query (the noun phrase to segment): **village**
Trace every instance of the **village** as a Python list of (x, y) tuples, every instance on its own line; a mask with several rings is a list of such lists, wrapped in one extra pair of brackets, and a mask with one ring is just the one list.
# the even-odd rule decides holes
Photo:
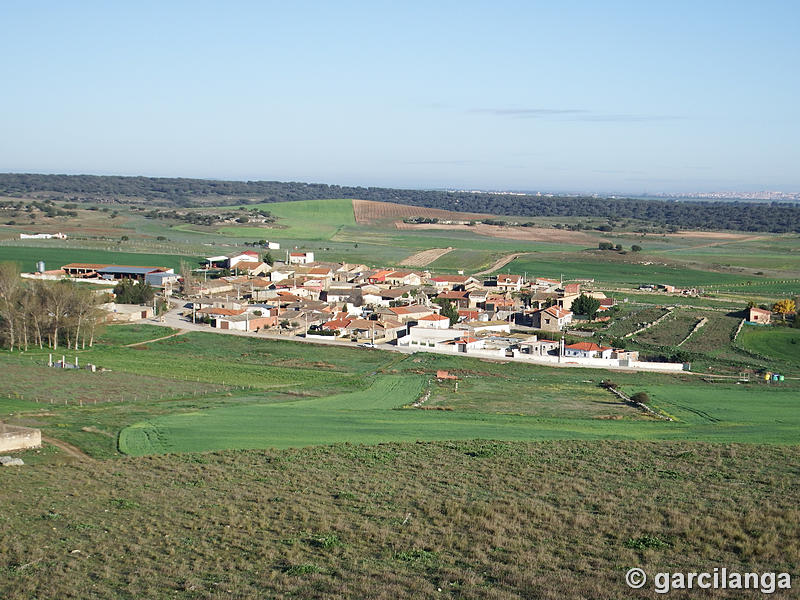
[[(641, 361), (638, 351), (601, 345), (589, 340), (566, 343), (563, 335), (587, 323), (610, 320), (616, 301), (592, 287), (593, 281), (567, 281), (548, 277), (505, 274), (481, 277), (462, 274), (436, 274), (429, 271), (370, 268), (366, 265), (316, 261), (313, 251), (286, 251), (284, 260), (275, 260), (252, 249), (237, 254), (206, 257), (203, 266), (186, 278), (165, 267), (70, 263), (48, 272), (40, 262), (37, 273), (24, 275), (31, 278), (58, 279), (113, 285), (124, 279), (149, 285), (160, 294), (165, 310), (159, 311), (156, 301), (146, 306), (107, 302), (104, 306), (113, 322), (132, 322), (149, 319), (174, 327), (204, 328), (221, 333), (274, 336), (306, 341), (350, 343), (365, 347), (410, 352), (420, 351), (556, 365), (670, 371), (690, 370), (689, 363)], [(592, 314), (582, 314), (574, 308), (585, 306), (587, 298)], [(268, 247), (277, 251), (279, 244), (272, 243)]]

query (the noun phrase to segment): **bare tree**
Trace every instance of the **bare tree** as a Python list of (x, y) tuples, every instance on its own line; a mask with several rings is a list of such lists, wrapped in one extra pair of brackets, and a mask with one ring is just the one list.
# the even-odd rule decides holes
[(103, 311), (99, 308), (100, 298), (90, 290), (68, 281), (52, 283), (40, 281), (26, 283), (21, 280), (15, 264), (0, 262), (0, 339), (10, 349), (27, 350), (31, 342), (43, 349), (46, 337), (49, 348), (57, 349), (63, 339), (68, 348), (77, 349), (86, 345), (87, 330), (89, 337), (89, 346), (93, 344), (96, 327), (103, 317)]
[(19, 319), (19, 303), (21, 283), (17, 266), (15, 263), (0, 263), (0, 320), (4, 334), (8, 341), (10, 350), (13, 350), (16, 341), (17, 331), (17, 323)]

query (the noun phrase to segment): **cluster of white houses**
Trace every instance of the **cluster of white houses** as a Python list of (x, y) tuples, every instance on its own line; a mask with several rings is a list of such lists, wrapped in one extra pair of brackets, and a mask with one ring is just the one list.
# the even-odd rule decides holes
[[(565, 344), (558, 334), (576, 319), (571, 309), (575, 300), (583, 293), (600, 301), (599, 319), (609, 319), (601, 314), (615, 304), (601, 292), (581, 290), (581, 284), (542, 277), (527, 279), (513, 273), (482, 278), (466, 275), (434, 274), (428, 271), (370, 268), (362, 264), (315, 262), (313, 252), (287, 252), (285, 260), (266, 264), (254, 250), (231, 256), (210, 256), (192, 282), (184, 282), (184, 317), (196, 323), (208, 323), (212, 328), (255, 332), (273, 330), (310, 337), (341, 338), (355, 342), (392, 343), (412, 349), (549, 362), (581, 362), (609, 366), (636, 366), (639, 354), (586, 342)], [(75, 278), (113, 281), (128, 277), (162, 288), (176, 284), (179, 277), (169, 268), (71, 263), (63, 266), (60, 274)], [(208, 278), (208, 273), (225, 269), (226, 277)], [(448, 316), (441, 314), (449, 302)], [(682, 365), (672, 365), (664, 368), (677, 369)]]
[[(519, 275), (508, 274), (484, 278), (401, 269), (374, 269), (362, 264), (317, 262), (310, 252), (288, 252), (285, 260), (269, 265), (257, 261), (254, 253), (208, 259), (207, 265), (230, 269), (230, 276), (200, 281), (188, 293), (184, 315), (189, 319), (209, 323), (213, 328), (258, 331), (275, 329), (314, 338), (339, 338), (356, 342), (391, 343), (411, 349), (557, 363), (579, 363), (603, 366), (637, 366), (671, 370), (683, 369), (683, 364), (641, 363), (637, 352), (598, 345), (588, 340), (566, 345), (558, 334), (579, 318), (570, 309), (582, 293), (600, 300), (599, 319), (609, 319), (603, 314), (615, 304), (601, 292), (582, 290), (580, 283), (537, 277), (527, 280)], [(454, 319), (442, 315), (442, 300), (448, 300), (454, 312)], [(545, 339), (519, 331), (545, 332)]]

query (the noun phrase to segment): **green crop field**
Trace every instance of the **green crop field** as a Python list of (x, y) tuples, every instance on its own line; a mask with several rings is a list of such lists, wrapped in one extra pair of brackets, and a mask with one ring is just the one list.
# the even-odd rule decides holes
[(680, 421), (695, 426), (686, 430), (686, 439), (703, 439), (707, 431), (726, 429), (732, 442), (761, 437), (781, 438), (786, 442), (792, 437), (791, 430), (800, 428), (800, 396), (795, 389), (779, 384), (760, 384), (738, 385), (718, 383), (700, 387), (670, 384), (644, 384), (640, 386), (626, 388), (628, 392), (644, 391), (650, 396), (652, 407), (659, 409)]
[(765, 327), (744, 325), (736, 341), (737, 346), (743, 348), (767, 359), (772, 359), (784, 364), (792, 365), (794, 373), (800, 369), (800, 329), (777, 327)]
[[(561, 417), (546, 418), (507, 414), (508, 406), (501, 406), (502, 414), (471, 411), (446, 411), (407, 409), (392, 410), (379, 405), (406, 403), (414, 399), (413, 394), (384, 396), (381, 389), (388, 383), (378, 382), (363, 394), (348, 394), (299, 402), (225, 407), (199, 412), (163, 416), (132, 425), (121, 432), (119, 444), (121, 451), (137, 455), (154, 453), (273, 447), (281, 448), (345, 442), (370, 444), (394, 441), (474, 439), (524, 440), (551, 439), (687, 439), (712, 441), (765, 443), (800, 443), (800, 402), (796, 389), (767, 390), (774, 410), (764, 411), (764, 404), (753, 400), (754, 390), (740, 390), (738, 395), (730, 389), (708, 389), (712, 384), (671, 386), (666, 393), (656, 387), (656, 397), (681, 393), (677, 397), (704, 401), (697, 410), (709, 415), (702, 419), (684, 419), (681, 411), (678, 422), (644, 420), (635, 415), (630, 419), (596, 418), (597, 407), (581, 415), (574, 406), (581, 398), (564, 398), (568, 406)], [(357, 403), (374, 394), (374, 403), (362, 407)], [(668, 412), (677, 406), (666, 401), (658, 405)], [(616, 406), (605, 411), (612, 415), (623, 410)]]
[(747, 298), (750, 295), (771, 297), (775, 299), (800, 295), (800, 279), (787, 279), (785, 280), (771, 280), (765, 281), (749, 280), (740, 284), (716, 285), (713, 290), (725, 293), (735, 293)]
[(746, 301), (741, 297), (723, 297), (715, 296), (711, 297), (683, 296), (661, 293), (643, 293), (627, 291), (623, 292), (607, 292), (606, 295), (620, 301), (626, 298), (630, 303), (641, 304), (647, 304), (665, 306), (683, 306), (727, 310), (743, 309)]
[[(800, 257), (797, 252), (796, 235), (761, 235), (750, 238), (722, 239), (674, 235), (641, 235), (623, 231), (606, 234), (586, 230), (571, 242), (568, 231), (564, 241), (536, 241), (495, 237), (461, 229), (417, 230), (397, 230), (391, 219), (368, 224), (356, 224), (350, 199), (308, 200), (250, 205), (268, 210), (278, 218), (273, 227), (250, 225), (200, 225), (166, 219), (147, 219), (142, 211), (122, 205), (119, 218), (98, 221), (105, 228), (84, 232), (82, 221), (60, 217), (58, 223), (70, 231), (71, 240), (56, 247), (39, 242), (38, 247), (23, 245), (0, 247), (0, 260), (13, 260), (29, 271), (37, 260), (45, 260), (48, 266), (59, 266), (65, 262), (109, 262), (139, 264), (149, 263), (177, 268), (181, 255), (196, 263), (200, 254), (229, 253), (242, 249), (244, 243), (266, 238), (280, 242), (284, 248), (301, 247), (315, 251), (319, 260), (363, 263), (373, 266), (397, 266), (412, 253), (431, 248), (454, 248), (429, 267), (444, 272), (481, 270), (503, 255), (529, 252), (501, 270), (557, 277), (561, 274), (568, 278), (594, 278), (601, 285), (632, 287), (642, 283), (659, 282), (689, 287), (703, 287), (719, 293), (773, 299), (799, 293)], [(596, 240), (622, 244), (627, 249), (634, 243), (644, 246), (642, 253), (596, 252)], [(538, 219), (539, 226), (592, 220), (575, 218)], [(231, 207), (203, 207), (188, 210), (202, 213), (231, 212)], [(16, 229), (0, 224), (0, 231), (16, 235)], [(81, 211), (96, 219), (98, 214)], [(520, 233), (511, 227), (511, 236)], [(121, 243), (122, 236), (132, 238)]]
[[(30, 414), (30, 422), (102, 456), (114, 455), (110, 444), (120, 431), (119, 449), (135, 454), (243, 448), (306, 446), (320, 443), (463, 439), (685, 439), (789, 443), (800, 441), (800, 429), (776, 423), (770, 428), (759, 420), (764, 413), (755, 407), (751, 416), (742, 408), (736, 436), (731, 427), (683, 420), (672, 423), (649, 419), (598, 387), (609, 372), (490, 362), (467, 358), (425, 354), (410, 355), (204, 333), (190, 333), (158, 341), (148, 341), (171, 332), (154, 326), (108, 326), (96, 347), (78, 352), (79, 359), (112, 369), (111, 373), (72, 372), (30, 366), (30, 361), (43, 361), (47, 353), (38, 351), (2, 359), (9, 373), (17, 373), (5, 385), (5, 394), (26, 400), (38, 399), (51, 415)], [(615, 373), (613, 377), (622, 385), (681, 386), (687, 393), (716, 394), (720, 388), (690, 375)], [(460, 378), (457, 391), (452, 382), (435, 383), (434, 373), (445, 368)], [(427, 410), (406, 407), (430, 389)], [(103, 387), (107, 387), (111, 399), (126, 398), (120, 402), (102, 402)], [(108, 440), (83, 430), (87, 427), (99, 427)], [(783, 387), (788, 398), (796, 394), (796, 383)]]
[(220, 232), (224, 234), (251, 238), (268, 237), (278, 239), (330, 240), (341, 228), (355, 226), (352, 201), (348, 199), (338, 200), (310, 200), (252, 205), (250, 208), (263, 208), (279, 218), (276, 228), (244, 226), (221, 227)]
[(526, 273), (537, 276), (554, 277), (593, 279), (598, 282), (628, 285), (638, 285), (644, 283), (660, 283), (680, 286), (701, 287), (714, 284), (739, 283), (747, 278), (737, 274), (690, 269), (680, 265), (648, 264), (650, 265), (625, 262), (615, 253), (595, 253), (588, 255), (565, 255), (557, 258), (551, 254), (540, 254), (533, 253), (516, 259), (501, 270), (505, 273), (509, 271), (518, 274)]
[(179, 256), (163, 254), (154, 254), (82, 249), (78, 248), (67, 248), (16, 246), (0, 246), (0, 262), (8, 261), (17, 263), (22, 271), (34, 271), (38, 260), (44, 260), (48, 269), (56, 269), (67, 263), (75, 262), (119, 264), (149, 266), (164, 266), (178, 270), (182, 258), (190, 263), (199, 263), (201, 257), (195, 256)]
[(733, 336), (741, 320), (741, 313), (731, 313), (704, 311), (698, 311), (693, 314), (699, 318), (706, 317), (707, 323), (684, 344), (683, 348), (689, 351), (707, 353), (712, 356), (718, 356), (723, 353), (730, 351)]
[(134, 455), (232, 448), (289, 447), (341, 442), (368, 443), (390, 440), (394, 438), (407, 439), (414, 434), (415, 424), (393, 419), (391, 409), (415, 401), (422, 387), (422, 377), (385, 376), (376, 380), (367, 389), (357, 392), (283, 404), (235, 406), (163, 417), (132, 425), (121, 432), (119, 442), (120, 451)]

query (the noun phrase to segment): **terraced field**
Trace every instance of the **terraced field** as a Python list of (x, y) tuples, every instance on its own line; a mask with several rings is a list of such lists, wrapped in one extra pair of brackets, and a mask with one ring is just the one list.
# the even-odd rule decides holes
[(623, 337), (636, 331), (659, 318), (668, 312), (667, 308), (657, 307), (636, 307), (629, 310), (625, 307), (620, 316), (613, 319), (611, 323), (603, 332), (610, 337)]
[(637, 342), (658, 346), (676, 346), (686, 338), (693, 329), (700, 319), (694, 311), (676, 310), (668, 317), (656, 325), (639, 334), (636, 335)]

